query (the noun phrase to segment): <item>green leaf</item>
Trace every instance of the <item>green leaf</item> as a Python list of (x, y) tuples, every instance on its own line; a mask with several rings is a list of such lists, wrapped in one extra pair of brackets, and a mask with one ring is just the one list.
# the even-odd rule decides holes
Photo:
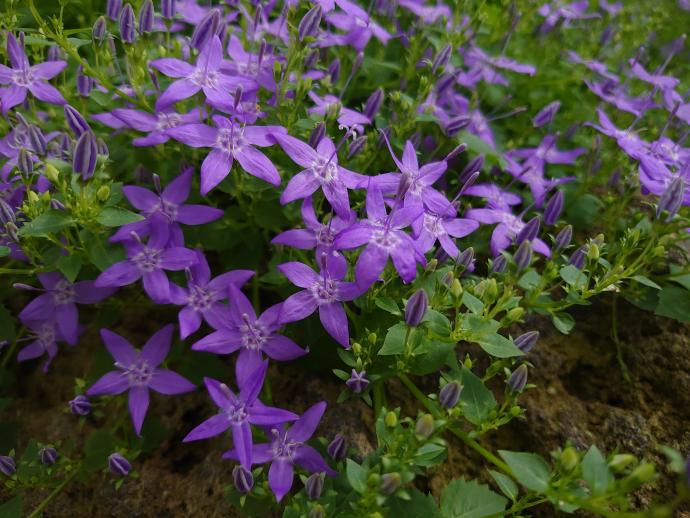
[(428, 309), (422, 321), (427, 323), (428, 328), (432, 330), (435, 333), (442, 336), (449, 336), (451, 332), (451, 325), (449, 319), (441, 313), (432, 309)]
[(107, 463), (107, 458), (115, 449), (115, 437), (111, 430), (105, 429), (93, 431), (88, 437), (84, 448), (85, 456), (82, 465), (82, 469), (87, 473), (97, 471), (106, 467)]
[(385, 296), (386, 297), (377, 298), (375, 301), (375, 305), (380, 308), (387, 312), (397, 316), (402, 316), (402, 313), (399, 308), (395, 300), (391, 297)]
[(684, 322), (690, 322), (690, 291), (676, 286), (668, 286), (663, 288), (659, 293), (659, 301), (654, 314), (671, 318)]
[(512, 341), (497, 333), (492, 333), (476, 341), (486, 353), (498, 358), (507, 358), (525, 355)]
[(145, 219), (140, 215), (128, 210), (116, 207), (107, 207), (102, 210), (97, 219), (98, 223), (107, 227), (118, 227)]
[(466, 291), (463, 294), (461, 301), (472, 313), (478, 314), (482, 312), (484, 308), (483, 302), (473, 295)]
[(474, 480), (467, 482), (461, 479), (452, 481), (443, 491), (440, 504), (442, 516), (446, 518), (482, 518), (492, 516), (505, 510), (507, 499), (491, 490), (488, 486), (480, 484)]
[(103, 271), (117, 261), (124, 259), (124, 252), (120, 246), (116, 247), (109, 244), (102, 235), (97, 235), (85, 230), (80, 233), (80, 234), (86, 246), (88, 258), (99, 270)]
[(11, 250), (9, 247), (5, 246), (0, 246), (0, 257), (4, 257), (9, 255), (11, 251)]
[(485, 385), (480, 378), (475, 375), (467, 368), (463, 368), (461, 372), (460, 381), (463, 387), (460, 394), (459, 403), (465, 418), (473, 424), (479, 424), (485, 420), (489, 414), (497, 405), (497, 403), (491, 391)]
[(407, 328), (401, 321), (388, 329), (383, 345), (377, 355), (389, 355), (402, 354), (404, 351)]
[(54, 233), (70, 225), (75, 221), (72, 218), (67, 212), (58, 210), (51, 209), (39, 216), (35, 219), (21, 227), (18, 233), (23, 236), (33, 237), (34, 236), (41, 236)]
[(549, 465), (537, 454), (521, 452), (515, 452), (499, 450), (499, 454), (511, 469), (518, 482), (528, 489), (536, 492), (543, 493), (548, 489), (551, 476)]
[(409, 490), (410, 496), (410, 500), (404, 500), (400, 498), (392, 498), (388, 504), (388, 516), (405, 516), (414, 517), (437, 518), (441, 516), (434, 499), (432, 495), (423, 493), (416, 489)]
[(511, 500), (515, 501), (518, 495), (519, 490), (517, 485), (511, 478), (504, 474), (493, 470), (489, 470), (489, 472), (501, 491)]
[(540, 283), (541, 277), (538, 272), (534, 270), (530, 270), (521, 276), (518, 282), (518, 286), (525, 290), (530, 290), (534, 288)]
[(561, 313), (556, 313), (551, 315), (552, 322), (555, 327), (562, 333), (567, 335), (574, 328), (575, 322), (572, 316), (567, 313), (563, 312)]
[(662, 289), (661, 286), (656, 283), (650, 279), (642, 275), (636, 275), (632, 277), (632, 279), (645, 286), (659, 290)]
[(367, 478), (368, 474), (367, 470), (349, 458), (346, 461), (346, 473), (347, 479), (353, 489), (357, 492), (361, 494), (366, 490), (367, 484)]
[(562, 279), (569, 285), (577, 289), (579, 289), (586, 285), (587, 281), (587, 276), (579, 269), (573, 265), (568, 265), (563, 267), (559, 270), (559, 274)]
[(60, 256), (57, 261), (57, 265), (58, 269), (70, 282), (74, 282), (76, 279), (82, 266), (82, 260), (80, 256), (73, 254), (66, 256)]
[(613, 480), (613, 476), (609, 470), (606, 460), (596, 446), (592, 445), (582, 460), (582, 470), (583, 476), (588, 485), (591, 490), (593, 495), (600, 495), (606, 492)]
[(414, 350), (415, 357), (411, 366), (411, 372), (417, 375), (427, 375), (438, 371), (441, 367), (447, 363), (455, 348), (455, 343), (444, 341), (430, 339), (426, 337), (422, 337), (420, 343)]
[(14, 497), (0, 505), (0, 516), (4, 518), (22, 518), (22, 497), (20, 493)]
[(16, 336), (15, 327), (15, 321), (11, 314), (4, 305), (0, 305), (0, 340), (6, 340), (10, 342), (14, 341)]

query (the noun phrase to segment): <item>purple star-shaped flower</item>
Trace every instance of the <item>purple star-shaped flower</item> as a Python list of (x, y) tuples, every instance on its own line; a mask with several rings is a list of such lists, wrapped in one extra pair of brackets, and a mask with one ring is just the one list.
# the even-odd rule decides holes
[(129, 410), (136, 433), (140, 435), (149, 404), (149, 389), (165, 395), (174, 395), (189, 392), (195, 389), (195, 385), (177, 373), (159, 367), (169, 352), (173, 329), (173, 325), (169, 324), (158, 331), (147, 341), (141, 351), (137, 352), (131, 344), (121, 336), (106, 329), (101, 329), (101, 336), (110, 354), (115, 360), (115, 366), (118, 370), (107, 373), (94, 383), (86, 392), (87, 396), (116, 395), (129, 389)]
[(187, 289), (170, 282), (170, 300), (173, 304), (186, 306), (179, 313), (180, 336), (183, 340), (198, 330), (204, 318), (214, 329), (222, 325), (226, 316), (222, 311), (224, 307), (221, 303), (227, 296), (227, 289), (232, 284), (241, 286), (255, 274), (250, 270), (233, 270), (212, 279), (210, 269), (205, 256), (201, 250), (195, 251), (197, 260), (188, 270), (187, 281)]
[(326, 20), (335, 27), (347, 33), (345, 34), (339, 34), (327, 35), (320, 40), (319, 45), (323, 46), (342, 45), (350, 45), (358, 51), (362, 51), (367, 45), (372, 36), (379, 40), (383, 45), (387, 45), (388, 42), (393, 36), (377, 23), (371, 19), (367, 12), (355, 3), (340, 0), (339, 5), (345, 11), (336, 13), (330, 13), (326, 16)]
[[(253, 445), (252, 452), (252, 464), (260, 464), (271, 462), (268, 475), (269, 486), (279, 502), (289, 492), (293, 482), (294, 474), (294, 463), (311, 473), (323, 472), (331, 476), (337, 475), (336, 471), (330, 468), (317, 451), (305, 443), (314, 433), (326, 408), (326, 402), (320, 402), (309, 408), (289, 429), (279, 428), (272, 429), (271, 433), (273, 438), (271, 443)], [(235, 460), (240, 460), (239, 452), (234, 449), (224, 453), (223, 458)]]
[[(470, 209), (465, 215), (469, 218), (484, 224), (498, 224), (493, 231), (490, 243), (490, 247), (493, 255), (495, 256), (499, 255), (501, 251), (509, 247), (526, 224), (517, 216), (510, 212), (503, 210), (487, 208), (480, 208), (478, 209)], [(535, 238), (532, 242), (533, 249), (546, 257), (550, 257), (551, 253), (548, 245), (539, 238)]]
[(349, 218), (351, 211), (349, 202), (348, 189), (355, 189), (366, 177), (348, 170), (338, 164), (337, 149), (331, 140), (325, 137), (320, 140), (315, 149), (301, 141), (288, 135), (276, 134), (275, 139), (294, 162), (305, 169), (290, 179), (280, 198), (281, 204), (286, 204), (297, 199), (304, 199), (311, 195), (320, 187), (326, 198), (339, 216), (343, 218)]
[(131, 284), (142, 278), (145, 291), (155, 303), (170, 303), (170, 283), (164, 271), (168, 270), (175, 271), (182, 270), (194, 264), (197, 258), (196, 253), (192, 250), (178, 246), (167, 247), (170, 232), (166, 224), (155, 218), (151, 223), (153, 231), (146, 243), (141, 242), (136, 234), (137, 239), (124, 243), (128, 259), (113, 264), (99, 275), (95, 282), (95, 287), (119, 287)]
[(273, 407), (266, 406), (257, 398), (263, 385), (268, 365), (268, 360), (262, 362), (248, 375), (240, 376), (239, 371), (237, 377), (239, 389), (239, 395), (234, 394), (227, 385), (211, 378), (204, 378), (204, 382), (211, 398), (220, 409), (219, 413), (203, 422), (192, 430), (182, 441), (187, 442), (209, 438), (220, 434), (231, 428), (232, 432), (234, 449), (242, 466), (250, 470), (252, 463), (253, 444), (251, 428), (252, 424), (266, 427), (275, 426), (298, 419), (297, 415), (289, 411)]
[(386, 213), (384, 198), (380, 190), (372, 181), (367, 191), (366, 204), (368, 219), (358, 222), (338, 235), (335, 241), (335, 249), (352, 249), (367, 244), (359, 256), (355, 268), (356, 282), (364, 291), (378, 279), (390, 257), (403, 282), (410, 283), (416, 276), (416, 261), (425, 264), (424, 256), (415, 251), (413, 239), (402, 230), (420, 215), (419, 207), (394, 208), (390, 214)]
[(280, 177), (275, 165), (263, 154), (253, 146), (265, 147), (275, 144), (274, 134), (286, 133), (286, 129), (279, 126), (248, 126), (238, 124), (223, 116), (215, 115), (213, 118), (216, 128), (203, 124), (189, 124), (169, 129), (167, 134), (190, 147), (204, 147), (213, 148), (203, 161), (201, 168), (201, 193), (205, 195), (220, 183), (230, 172), (234, 158), (238, 161), (243, 169), (253, 175), (276, 186), (280, 185)]
[(502, 190), (498, 185), (491, 183), (475, 184), (464, 190), (464, 194), (478, 197), (485, 198), (488, 204), (489, 208), (503, 209), (509, 212), (511, 206), (518, 205), (523, 201), (519, 196), (509, 191)]
[(194, 109), (181, 115), (170, 108), (158, 111), (154, 114), (133, 109), (123, 108), (118, 108), (112, 111), (113, 116), (124, 123), (128, 127), (140, 131), (148, 133), (145, 137), (136, 138), (132, 140), (132, 144), (138, 147), (153, 146), (165, 143), (170, 138), (166, 131), (171, 128), (186, 124), (192, 123), (200, 120), (200, 109)]
[(42, 101), (54, 104), (66, 104), (65, 100), (61, 93), (46, 81), (60, 73), (68, 64), (64, 61), (49, 61), (31, 66), (24, 50), (13, 34), (7, 33), (7, 52), (10, 60), (11, 68), (0, 64), (0, 84), (10, 85), (8, 89), (3, 89), (0, 95), (3, 114), (7, 114), (10, 109), (22, 103), (29, 91), (37, 98)]
[(192, 346), (193, 350), (209, 352), (217, 354), (230, 354), (240, 349), (237, 361), (239, 375), (252, 371), (263, 360), (262, 353), (275, 360), (286, 361), (294, 359), (308, 353), (290, 339), (275, 332), (283, 326), (281, 318), (282, 304), (277, 304), (268, 308), (258, 318), (252, 305), (245, 295), (240, 291), (236, 284), (232, 284), (228, 287), (230, 304), (228, 308), (223, 307), (223, 319), (218, 321), (217, 330), (199, 341)]
[(37, 322), (55, 319), (62, 335), (70, 345), (76, 345), (78, 334), (78, 313), (77, 304), (93, 304), (110, 296), (116, 290), (112, 288), (96, 288), (93, 281), (84, 281), (73, 283), (57, 272), (36, 274), (45, 292), (34, 299), (20, 312), (19, 317), (23, 322)]
[(416, 237), (415, 244), (416, 249), (419, 253), (423, 254), (427, 252), (433, 247), (438, 239), (444, 251), (452, 258), (457, 258), (460, 252), (452, 238), (459, 238), (467, 236), (476, 230), (479, 226), (478, 222), (470, 219), (458, 218), (447, 213), (443, 215), (438, 215), (427, 211), (412, 223), (413, 231)]
[(232, 77), (225, 74), (220, 70), (223, 59), (223, 51), (221, 41), (215, 34), (204, 47), (199, 54), (196, 65), (192, 65), (184, 61), (174, 58), (162, 58), (149, 62), (150, 66), (156, 69), (165, 75), (176, 79), (157, 100), (156, 105), (157, 110), (166, 108), (203, 90), (203, 92), (210, 104), (232, 104), (233, 100), (231, 93), (241, 86), (246, 90), (251, 88), (251, 82), (239, 77)]
[(50, 364), (58, 352), (57, 342), (65, 340), (55, 320), (51, 319), (40, 321), (30, 321), (25, 324), (31, 331), (31, 335), (24, 340), (30, 340), (32, 341), (18, 352), (17, 361), (21, 362), (37, 358), (47, 354), (48, 358), (44, 364), (42, 369), (44, 373), (48, 371)]
[(363, 133), (363, 126), (371, 124), (372, 121), (364, 115), (354, 110), (343, 106), (341, 100), (337, 97), (333, 95), (327, 95), (320, 97), (311, 90), (308, 94), (310, 98), (315, 104), (315, 106), (307, 110), (309, 114), (317, 114), (325, 117), (328, 113), (335, 109), (338, 114), (338, 123), (345, 128), (353, 128), (356, 133)]
[(597, 109), (600, 124), (588, 123), (587, 124), (602, 133), (616, 140), (619, 147), (634, 160), (639, 160), (648, 154), (648, 143), (640, 138), (634, 131), (630, 129), (622, 130), (616, 127), (603, 110)]
[(347, 348), (349, 347), (349, 334), (347, 318), (342, 302), (353, 300), (364, 291), (355, 283), (343, 281), (347, 270), (347, 264), (338, 262), (328, 262), (323, 255), (321, 269), (319, 274), (303, 263), (295, 262), (283, 263), (277, 267), (293, 284), (304, 289), (290, 296), (283, 303), (281, 319), (284, 323), (302, 320), (318, 309), (321, 322), (325, 329), (338, 343)]

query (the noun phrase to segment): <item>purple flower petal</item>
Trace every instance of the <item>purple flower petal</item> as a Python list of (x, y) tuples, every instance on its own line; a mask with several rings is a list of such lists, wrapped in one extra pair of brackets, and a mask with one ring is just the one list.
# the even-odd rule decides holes
[(191, 307), (185, 307), (179, 312), (178, 317), (180, 328), (180, 338), (184, 340), (189, 336), (194, 333), (200, 328), (202, 321), (202, 315)]
[(336, 476), (337, 472), (329, 467), (328, 465), (317, 451), (309, 445), (303, 444), (296, 450), (294, 457), (294, 461), (301, 467), (311, 473), (317, 473), (324, 472), (331, 476)]
[(349, 334), (347, 316), (341, 303), (331, 303), (329, 304), (323, 304), (319, 306), (319, 314), (321, 322), (328, 334), (336, 340), (341, 345), (346, 348), (349, 348)]
[(202, 195), (205, 195), (218, 185), (229, 174), (232, 167), (233, 160), (233, 156), (230, 154), (218, 149), (213, 149), (206, 157), (203, 162), (201, 168), (201, 183), (200, 190)]
[(137, 435), (141, 435), (141, 430), (149, 405), (149, 392), (147, 387), (143, 386), (135, 386), (130, 389), (128, 401), (131, 418)]
[(37, 64), (31, 67), (32, 77), (37, 80), (48, 80), (53, 78), (65, 69), (68, 64), (64, 61), (46, 61), (46, 62)]
[(292, 295), (282, 303), (281, 321), (284, 323), (295, 322), (303, 319), (312, 314), (317, 309), (318, 305), (312, 294), (306, 291), (301, 291)]
[(95, 281), (94, 285), (97, 287), (119, 287), (131, 284), (137, 281), (141, 276), (141, 272), (131, 261), (125, 260), (112, 265), (100, 274)]
[(170, 349), (173, 330), (173, 324), (168, 324), (159, 330), (148, 339), (141, 351), (140, 358), (148, 363), (152, 368), (160, 365), (167, 355)]
[(321, 277), (308, 266), (299, 262), (287, 262), (277, 266), (277, 269), (291, 281), (295, 285), (302, 288), (309, 288), (320, 281)]
[(177, 211), (177, 221), (187, 225), (199, 225), (209, 223), (223, 217), (224, 211), (217, 208), (201, 205), (181, 205)]
[(199, 351), (209, 352), (217, 354), (231, 354), (242, 346), (242, 334), (238, 331), (222, 330), (210, 334), (192, 345), (192, 350)]
[(319, 188), (320, 184), (319, 179), (310, 171), (302, 171), (290, 179), (280, 198), (280, 203), (285, 204), (298, 199), (302, 199), (307, 197), (314, 193)]
[(191, 147), (211, 147), (215, 144), (217, 135), (217, 130), (210, 126), (203, 124), (187, 124), (173, 128), (169, 128), (166, 132), (169, 136)]
[(133, 346), (121, 336), (107, 329), (101, 329), (100, 334), (105, 345), (110, 354), (116, 362), (124, 366), (128, 366), (136, 362), (138, 355)]
[(232, 425), (233, 445), (241, 465), (247, 469), (251, 469), (252, 460), (251, 456), (252, 452), (252, 438), (251, 429), (249, 423), (244, 422), (242, 423), (233, 423)]
[(173, 395), (185, 393), (195, 390), (196, 386), (182, 376), (172, 371), (165, 369), (156, 369), (153, 374), (149, 383), (149, 387), (153, 390), (162, 394), (169, 395)]
[(279, 361), (288, 361), (304, 355), (308, 352), (301, 348), (292, 340), (282, 335), (272, 335), (264, 344), (262, 348), (265, 353), (272, 359)]
[(153, 270), (149, 272), (144, 272), (142, 277), (144, 290), (151, 299), (153, 301), (158, 304), (166, 304), (170, 302), (170, 294), (169, 281), (165, 273), (161, 270)]
[(66, 103), (66, 101), (60, 92), (54, 86), (42, 81), (37, 81), (27, 86), (28, 88), (34, 96), (40, 100), (48, 103), (61, 105)]
[(112, 371), (107, 373), (98, 380), (87, 390), (86, 394), (90, 396), (105, 395), (116, 395), (121, 393), (128, 389), (129, 383), (126, 375), (121, 371)]
[(273, 460), (268, 474), (269, 486), (274, 494), (278, 503), (289, 492), (293, 482), (294, 474), (292, 462), (278, 458)]
[(182, 78), (187, 77), (193, 74), (195, 70), (194, 66), (181, 60), (173, 58), (161, 58), (149, 62), (149, 65), (169, 77), (178, 78)]
[(72, 303), (64, 303), (57, 306), (56, 311), (56, 320), (59, 328), (66, 341), (71, 345), (75, 345), (77, 343), (78, 333), (78, 312), (76, 304)]
[(292, 426), (287, 433), (288, 437), (295, 441), (304, 442), (308, 440), (314, 433), (326, 409), (326, 402), (319, 402), (308, 409)]
[(187, 442), (205, 439), (221, 434), (230, 428), (231, 423), (227, 415), (223, 412), (212, 417), (203, 422), (192, 430), (183, 440), (183, 442)]
[(132, 205), (140, 211), (150, 211), (160, 203), (159, 195), (158, 196), (149, 190), (141, 187), (131, 185), (122, 187), (122, 192), (130, 203)]
[(281, 182), (279, 173), (271, 161), (262, 153), (251, 147), (247, 146), (236, 151), (235, 157), (243, 169), (252, 175), (265, 181), (275, 186), (279, 186)]

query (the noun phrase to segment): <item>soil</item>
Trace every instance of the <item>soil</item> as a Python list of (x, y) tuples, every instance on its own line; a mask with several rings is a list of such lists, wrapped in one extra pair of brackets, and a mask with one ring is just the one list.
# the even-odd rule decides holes
[[(595, 443), (603, 452), (624, 451), (664, 464), (657, 445), (666, 444), (687, 453), (690, 449), (690, 364), (688, 327), (619, 302), (619, 335), (631, 381), (625, 381), (616, 357), (616, 348), (611, 336), (611, 299), (572, 313), (578, 323), (570, 336), (561, 335), (546, 321), (530, 322), (530, 328), (539, 327), (543, 336), (528, 358), (534, 365), (530, 380), (539, 388), (526, 392), (521, 400), (527, 416), (482, 439), (486, 447), (533, 451), (545, 455), (569, 441), (581, 450)], [(141, 478), (124, 484), (117, 492), (109, 475), (96, 476), (87, 486), (73, 481), (54, 499), (44, 512), (44, 517), (126, 517), (239, 516), (225, 496), (233, 465), (218, 458), (229, 446), (227, 437), (182, 445), (181, 440), (188, 430), (213, 412), (204, 391), (172, 398), (152, 397), (151, 411), (173, 432), (154, 453), (140, 456), (134, 464)], [(86, 336), (79, 348), (58, 356), (47, 378), (35, 365), (21, 367), (12, 404), (0, 414), (0, 421), (21, 421), (19, 452), (30, 436), (46, 442), (64, 441), (95, 429), (95, 422), (88, 421), (79, 433), (74, 416), (65, 412), (65, 402), (73, 397), (72, 380), (84, 373), (83, 359), (99, 342), (96, 336)], [(334, 403), (343, 385), (333, 377), (312, 374), (305, 380), (304, 373), (283, 365), (270, 371), (274, 402), (300, 413), (318, 398), (328, 400), (331, 411), (327, 412), (318, 433), (327, 438), (342, 432), (363, 456), (374, 447), (373, 412), (361, 402)], [(460, 476), (477, 477), (488, 482), (484, 463), (473, 451), (451, 440), (448, 461), (417, 483), (437, 496), (449, 481)], [(636, 507), (645, 507), (653, 500), (667, 500), (673, 493), (672, 478), (664, 476), (635, 494)], [(25, 509), (33, 509), (48, 493), (38, 491), (25, 495)], [(414, 415), (418, 407), (413, 400), (399, 400), (405, 411)], [(428, 393), (437, 389), (436, 377), (419, 381)], [(547, 506), (533, 510), (536, 516), (556, 516), (556, 511)], [(0, 503), (8, 496), (0, 490)], [(389, 393), (403, 394), (392, 386)]]

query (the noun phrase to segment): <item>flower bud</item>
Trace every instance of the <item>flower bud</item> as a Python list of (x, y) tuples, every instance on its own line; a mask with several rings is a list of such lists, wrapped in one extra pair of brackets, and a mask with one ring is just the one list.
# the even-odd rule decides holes
[(528, 267), (531, 263), (533, 255), (532, 247), (530, 241), (523, 241), (518, 248), (513, 257), (518, 272)]
[(80, 112), (70, 105), (66, 104), (63, 109), (64, 111), (65, 118), (70, 128), (75, 135), (75, 136), (80, 137), (84, 132), (92, 130), (91, 129), (85, 118), (80, 114)]
[(586, 255), (584, 246), (583, 246), (574, 251), (570, 258), (569, 263), (570, 264), (581, 270), (584, 268)]
[(300, 21), (298, 25), (298, 35), (299, 41), (304, 41), (305, 38), (317, 36), (319, 27), (321, 22), (323, 11), (320, 5), (317, 4), (309, 10)]
[(108, 200), (110, 196), (110, 187), (107, 185), (103, 185), (97, 190), (96, 195), (99, 201), (104, 202)]
[(632, 464), (637, 460), (635, 456), (631, 454), (616, 454), (611, 460), (608, 465), (611, 469), (615, 471), (620, 472)]
[(453, 136), (469, 125), (471, 122), (471, 118), (465, 115), (461, 115), (453, 118), (447, 123), (445, 127), (445, 131), (448, 136)]
[(514, 339), (514, 343), (522, 352), (526, 353), (532, 350), (536, 344), (539, 338), (540, 334), (538, 331), (529, 331), (522, 334)]
[(458, 156), (466, 150), (467, 146), (465, 143), (462, 143), (457, 146), (446, 156), (445, 161), (448, 162), (452, 160)]
[(160, 9), (162, 17), (167, 20), (171, 20), (175, 17), (176, 9), (176, 0), (160, 0)]
[(398, 425), (398, 419), (397, 414), (393, 411), (388, 411), (384, 419), (384, 421), (387, 427), (392, 428)]
[(447, 409), (451, 409), (456, 406), (459, 400), (460, 395), (462, 388), (459, 382), (453, 381), (448, 383), (440, 390), (439, 395), (439, 402), (441, 406)]
[(16, 471), (16, 464), (14, 459), (10, 456), (0, 455), (0, 472), (9, 477), (13, 475)]
[(554, 224), (559, 218), (563, 208), (564, 202), (564, 196), (563, 192), (559, 190), (555, 192), (553, 196), (548, 201), (544, 210), (544, 223), (549, 226)]
[(491, 270), (492, 273), (500, 273), (504, 272), (507, 266), (508, 262), (507, 258), (503, 255), (500, 255), (493, 259)]
[(32, 174), (34, 169), (33, 165), (33, 161), (29, 152), (25, 149), (21, 148), (18, 155), (17, 160), (17, 167), (22, 175), (22, 176), (27, 177)]
[(338, 461), (344, 459), (347, 453), (347, 445), (344, 436), (340, 434), (336, 434), (333, 440), (328, 444), (327, 449), (327, 453), (333, 460)]
[(69, 404), (71, 412), (76, 415), (85, 416), (89, 414), (92, 409), (92, 405), (89, 400), (85, 395), (77, 395), (75, 398), (69, 401)]
[(308, 499), (314, 501), (319, 499), (323, 490), (325, 473), (314, 473), (308, 477), (305, 483), (305, 491)]
[(545, 106), (541, 111), (537, 113), (533, 120), (533, 124), (535, 128), (541, 127), (552, 122), (561, 105), (560, 101), (555, 101)]
[(482, 169), (484, 164), (485, 159), (483, 155), (478, 155), (467, 164), (461, 173), (458, 179), (460, 183), (464, 184), (469, 178), (472, 174)]
[(336, 57), (329, 65), (326, 73), (330, 76), (333, 83), (337, 82), (340, 76), (341, 66), (340, 60)]
[(95, 171), (98, 152), (96, 140), (92, 132), (89, 131), (82, 134), (78, 141), (74, 151), (73, 162), (73, 171), (81, 176), (84, 181), (92, 177)]
[(540, 227), (540, 220), (539, 216), (535, 216), (528, 221), (523, 227), (517, 235), (516, 242), (519, 245), (526, 241), (532, 241), (538, 236)]
[(39, 456), (41, 463), (47, 466), (53, 465), (56, 461), (58, 455), (56, 449), (51, 447), (44, 447), (39, 450)]
[(685, 184), (684, 179), (680, 176), (678, 176), (669, 184), (661, 196), (657, 207), (656, 216), (659, 220), (662, 212), (667, 211), (668, 215), (665, 221), (669, 221), (677, 213), (681, 206), (683, 201), (685, 190)]
[(41, 155), (45, 155), (47, 149), (47, 145), (45, 137), (42, 132), (37, 126), (33, 125), (29, 125), (28, 130), (28, 138), (32, 149), (36, 154)]
[(381, 478), (380, 491), (385, 495), (391, 495), (395, 493), (400, 487), (402, 482), (402, 478), (400, 474), (396, 472), (392, 473), (387, 473), (383, 474)]
[(324, 508), (320, 505), (316, 505), (316, 506), (312, 508), (308, 516), (308, 518), (324, 518), (326, 517), (326, 513)]
[(590, 243), (590, 244), (587, 250), (587, 258), (590, 260), (595, 261), (599, 259), (600, 255), (600, 251), (599, 246), (595, 243)]
[(109, 153), (109, 150), (106, 143), (105, 142), (102, 138), (98, 138), (96, 142), (97, 146), (97, 153), (99, 156), (108, 157)]
[(90, 77), (83, 74), (83, 70), (80, 65), (77, 70), (77, 74), (76, 78), (77, 84), (77, 90), (79, 94), (83, 97), (88, 97), (94, 85), (94, 80)]
[(384, 90), (381, 88), (379, 88), (370, 95), (365, 104), (363, 111), (363, 115), (369, 119), (369, 120), (373, 120), (376, 115), (379, 111), (383, 102), (384, 98)]
[(506, 317), (508, 321), (517, 321), (521, 319), (525, 312), (525, 309), (521, 307), (516, 307), (511, 309), (506, 313)]
[(356, 56), (352, 64), (352, 65), (350, 73), (351, 77), (355, 75), (358, 72), (362, 65), (364, 60), (364, 56), (363, 52), (360, 51)]
[(240, 465), (233, 467), (232, 474), (233, 480), (235, 488), (241, 493), (249, 493), (253, 487), (254, 481), (252, 472)]
[(106, 15), (112, 20), (117, 20), (119, 16), (122, 9), (122, 0), (107, 0), (106, 7)]
[(138, 29), (140, 34), (151, 32), (153, 28), (154, 20), (154, 8), (152, 0), (145, 0), (140, 9), (138, 19)]
[(458, 298), (462, 295), (463, 291), (463, 288), (461, 283), (459, 279), (458, 280), (457, 278), (453, 280), (450, 290), (451, 294), (456, 298)]
[(425, 439), (430, 437), (433, 433), (435, 424), (433, 416), (430, 414), (425, 414), (420, 417), (416, 424), (415, 429), (415, 434), (420, 437)]
[(429, 301), (425, 289), (419, 289), (408, 299), (405, 309), (404, 318), (408, 326), (415, 327), (419, 325), (427, 311)]
[[(0, 221), (4, 226), (8, 223), (16, 223), (16, 216), (13, 208), (4, 200), (0, 197)], [(0, 346), (0, 351), (2, 348)]]
[(114, 474), (120, 476), (126, 476), (130, 473), (131, 469), (131, 465), (127, 459), (118, 453), (112, 453), (108, 458), (108, 466), (110, 471)]
[(508, 379), (507, 384), (510, 391), (514, 393), (519, 393), (523, 391), (526, 385), (528, 376), (528, 369), (526, 365), (522, 364), (512, 373)]
[(367, 142), (366, 134), (357, 138), (351, 143), (348, 151), (347, 158), (349, 159), (359, 154), (364, 148)]
[(104, 16), (99, 16), (93, 26), (92, 31), (92, 37), (94, 41), (99, 44), (104, 40), (107, 30), (107, 24), (106, 20)]
[(131, 5), (127, 3), (120, 13), (119, 18), (119, 29), (121, 40), (125, 43), (130, 44), (134, 42), (136, 35), (136, 23), (134, 11)]
[(366, 377), (366, 371), (362, 371), (358, 373), (354, 368), (351, 372), (351, 376), (346, 382), (346, 384), (350, 390), (352, 390), (355, 394), (359, 394), (367, 388), (370, 382)]
[(209, 41), (216, 32), (221, 21), (221, 12), (217, 9), (212, 9), (196, 26), (191, 38), (190, 45), (197, 50), (201, 50)]
[(462, 266), (465, 271), (474, 271), (474, 251), (472, 247), (468, 247), (458, 255), (456, 259), (458, 266)]
[(62, 60), (63, 55), (62, 54), (62, 50), (56, 45), (51, 45), (48, 49), (46, 59), (46, 61), (57, 61)]
[(579, 457), (576, 450), (572, 447), (566, 447), (562, 452), (560, 456), (560, 461), (562, 465), (566, 471), (572, 471), (577, 465), (579, 461)]
[(450, 59), (452, 51), (452, 47), (449, 43), (441, 49), (436, 55), (432, 63), (432, 72), (435, 73), (440, 69), (445, 69)]
[(629, 476), (628, 479), (634, 487), (637, 487), (653, 480), (656, 476), (656, 470), (654, 465), (650, 463), (644, 462), (637, 466), (632, 472)]
[(571, 225), (566, 225), (556, 236), (554, 244), (555, 252), (559, 252), (569, 246), (571, 242), (573, 233), (573, 229)]

